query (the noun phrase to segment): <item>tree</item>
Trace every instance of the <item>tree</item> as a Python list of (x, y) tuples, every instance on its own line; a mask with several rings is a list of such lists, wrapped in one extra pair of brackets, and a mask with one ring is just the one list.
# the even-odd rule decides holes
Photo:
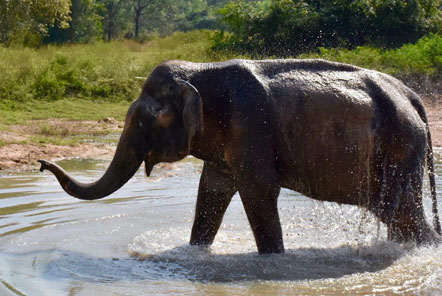
[(0, 42), (8, 44), (14, 40), (24, 42), (25, 35), (35, 35), (37, 39), (47, 35), (50, 28), (56, 25), (62, 28), (68, 27), (70, 4), (70, 0), (57, 0), (53, 1), (39, 0), (0, 0)]
[(47, 43), (63, 43), (67, 42), (72, 43), (83, 43), (88, 42), (97, 38), (101, 38), (102, 28), (101, 18), (97, 13), (95, 1), (91, 0), (73, 0), (70, 9), (70, 17), (71, 19), (68, 23), (68, 28), (61, 28), (57, 26), (50, 28), (48, 36), (43, 40)]
[(215, 49), (226, 49), (249, 53), (258, 56), (277, 56), (284, 57), (297, 55), (304, 52), (313, 51), (320, 47), (338, 47), (353, 48), (357, 46), (368, 44), (385, 48), (398, 47), (405, 43), (413, 43), (426, 34), (442, 32), (442, 13), (440, 7), (442, 0), (302, 0), (263, 0), (256, 2), (237, 1), (229, 3), (219, 12), (223, 21), (230, 30), (230, 34), (220, 31), (213, 38)]
[(135, 38), (139, 38), (142, 30), (148, 26), (150, 26), (150, 30), (153, 31), (158, 28), (161, 28), (167, 22), (170, 24), (174, 22), (172, 19), (176, 16), (176, 1), (168, 0), (129, 0), (130, 4), (132, 5), (132, 9), (134, 25), (134, 34)]
[(122, 0), (96, 0), (96, 3), (98, 10), (99, 15), (102, 17), (102, 21), (104, 37), (107, 41), (109, 41), (119, 36), (124, 30), (127, 24), (127, 20), (128, 6), (127, 2)]
[(442, 30), (442, 12), (441, 8), (442, 0), (390, 0), (386, 1), (376, 0), (358, 0), (356, 5), (364, 12), (365, 20), (363, 24), (367, 31), (367, 40), (371, 43), (384, 47), (396, 47), (406, 43), (414, 42), (429, 32), (436, 32)]
[(145, 15), (147, 10), (150, 10), (157, 7), (154, 6), (158, 5), (161, 0), (132, 0), (133, 4), (134, 16), (134, 22), (135, 38), (139, 38), (140, 29), (142, 17)]

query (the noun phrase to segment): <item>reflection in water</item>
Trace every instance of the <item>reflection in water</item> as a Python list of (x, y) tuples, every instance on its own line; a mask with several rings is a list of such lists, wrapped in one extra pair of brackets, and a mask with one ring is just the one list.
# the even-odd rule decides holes
[[(205, 294), (224, 295), (273, 295), (375, 294), (440, 294), (442, 290), (442, 248), (416, 249), (387, 242), (384, 228), (369, 214), (354, 207), (313, 201), (289, 190), (282, 190), (279, 201), (280, 212), (287, 252), (282, 255), (259, 256), (239, 197), (235, 196), (227, 212), (214, 244), (208, 249), (188, 246), (201, 164), (191, 158), (176, 164), (157, 166), (148, 180), (141, 169), (127, 185), (108, 198), (95, 201), (80, 201), (66, 195), (51, 174), (32, 173), (28, 174), (3, 176), (0, 181), (0, 295), (163, 295), (178, 294), (201, 295)], [(58, 163), (81, 181), (88, 182), (98, 179), (107, 167), (106, 162), (75, 159)], [(439, 160), (437, 167), (437, 186), (442, 197), (442, 166)], [(425, 198), (426, 213), (430, 213), (431, 200)]]

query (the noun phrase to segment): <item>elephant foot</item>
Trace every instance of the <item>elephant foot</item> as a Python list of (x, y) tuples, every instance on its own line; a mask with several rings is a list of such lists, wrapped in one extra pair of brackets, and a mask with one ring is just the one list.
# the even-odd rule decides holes
[(428, 230), (421, 233), (421, 234), (416, 241), (418, 246), (437, 246), (441, 244), (442, 240), (442, 236), (437, 233), (433, 230), (432, 229), (428, 229)]
[(209, 252), (210, 254), (211, 247), (210, 249), (211, 245), (212, 244), (200, 244), (190, 243), (189, 245), (193, 248), (191, 249), (197, 250), (199, 252)]
[(258, 250), (259, 254), (263, 255), (266, 254), (282, 254), (285, 252), (284, 247), (282, 243), (277, 243), (279, 244), (274, 244), (270, 246), (262, 246), (258, 247)]
[(203, 247), (201, 248), (206, 247), (206, 248), (210, 247), (210, 246), (212, 242), (210, 242), (203, 240), (196, 240), (194, 239), (190, 241), (190, 245), (192, 246)]
[(388, 230), (388, 239), (399, 243), (403, 243), (414, 242), (418, 246), (436, 246), (442, 243), (442, 236), (437, 233), (431, 228), (427, 224), (421, 227), (413, 227), (401, 226), (403, 227), (395, 226), (390, 226)]

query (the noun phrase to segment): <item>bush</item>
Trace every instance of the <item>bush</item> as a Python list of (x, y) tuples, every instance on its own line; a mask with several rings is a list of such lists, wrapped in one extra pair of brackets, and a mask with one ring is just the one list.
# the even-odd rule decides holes
[(209, 31), (193, 31), (186, 33), (177, 32), (167, 38), (154, 38), (146, 43), (140, 43), (130, 40), (104, 43), (51, 46), (43, 47), (39, 49), (21, 48), (5, 48), (0, 46), (0, 72), (4, 75), (0, 75), (0, 100), (25, 101), (32, 99), (53, 101), (68, 98), (104, 99), (109, 101), (132, 100), (137, 98), (144, 80), (155, 67), (162, 62), (173, 59), (180, 59), (198, 62), (205, 62), (228, 59), (234, 55), (209, 51), (210, 44), (208, 40)]
[(226, 34), (222, 31), (217, 33), (212, 40), (214, 49), (220, 49), (252, 54), (257, 57), (272, 56), (285, 57), (292, 56), (311, 51), (320, 47), (341, 47), (352, 49), (358, 46), (369, 44), (381, 48), (395, 48), (407, 43), (415, 42), (425, 34), (442, 32), (442, 13), (439, 8), (442, 4), (442, 0), (391, 0), (387, 1), (375, 0), (264, 0), (252, 3), (242, 1), (230, 3), (219, 12), (224, 23), (228, 26), (230, 34)]
[(378, 48), (367, 46), (360, 46), (353, 50), (339, 48), (333, 49), (320, 48), (320, 53), (308, 54), (299, 55), (300, 58), (321, 58), (334, 61), (348, 63), (371, 69), (375, 69), (395, 76), (404, 80), (419, 80), (430, 79), (436, 81), (442, 78), (442, 36), (433, 34), (424, 37), (414, 44), (407, 44), (397, 49), (383, 50)]

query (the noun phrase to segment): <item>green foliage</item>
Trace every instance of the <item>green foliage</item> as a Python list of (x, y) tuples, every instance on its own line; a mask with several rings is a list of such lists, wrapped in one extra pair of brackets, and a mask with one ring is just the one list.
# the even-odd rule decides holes
[(48, 31), (51, 26), (57, 25), (61, 27), (68, 27), (69, 13), (70, 0), (64, 0), (50, 1), (42, 0), (2, 0), (0, 3), (0, 43), (7, 43), (5, 44), (15, 43), (33, 45), (38, 45), (42, 36), (47, 35)]
[(66, 29), (59, 26), (54, 26), (49, 29), (49, 33), (44, 39), (44, 43), (84, 43), (96, 40), (102, 36), (102, 27), (101, 18), (98, 14), (97, 3), (92, 0), (72, 0), (70, 8), (70, 20)]
[(123, 33), (127, 25), (126, 19), (127, 17), (128, 2), (121, 0), (96, 0), (98, 13), (102, 18), (102, 23), (104, 36), (103, 36), (105, 40), (109, 41), (118, 37)]
[(406, 43), (414, 42), (421, 37), (431, 32), (436, 33), (442, 29), (442, 14), (441, 9), (442, 5), (442, 1), (438, 0), (411, 0), (407, 1), (399, 0), (373, 0), (369, 1), (365, 0), (358, 0), (355, 5), (363, 21), (359, 24), (361, 32), (366, 33), (362, 42), (388, 47), (396, 47)]
[(87, 43), (99, 39), (103, 39), (107, 41), (125, 38), (133, 38), (137, 40), (145, 40), (154, 35), (167, 36), (177, 31), (188, 31), (198, 29), (207, 29), (222, 28), (226, 27), (219, 21), (220, 17), (216, 12), (218, 8), (224, 6), (229, 0), (57, 0), (51, 1), (35, 0), (0, 0), (0, 43), (36, 47), (42, 44), (63, 43)]
[(132, 13), (135, 21), (134, 26), (135, 38), (137, 29), (136, 23), (137, 15), (137, 8), (143, 3), (145, 8), (139, 23), (139, 30), (140, 36), (148, 35), (155, 33), (161, 36), (166, 36), (177, 31), (188, 31), (198, 29), (212, 29), (220, 26), (219, 17), (216, 12), (218, 8), (225, 4), (228, 1), (188, 0), (130, 0), (135, 4)]
[(153, 38), (148, 43), (143, 44), (133, 41), (98, 42), (90, 45), (82, 44), (59, 46), (49, 46), (38, 49), (0, 47), (0, 73), (0, 100), (8, 100), (24, 102), (34, 99), (54, 101), (66, 98), (78, 99), (85, 98), (96, 100), (104, 99), (108, 101), (130, 101), (138, 97), (144, 79), (155, 66), (166, 60), (177, 59), (205, 62), (226, 59), (234, 56), (223, 53), (209, 52), (208, 31), (194, 31), (186, 33), (176, 33), (166, 38)]
[(288, 57), (311, 51), (321, 47), (343, 47), (351, 49), (362, 45), (369, 44), (383, 48), (391, 48), (400, 46), (405, 43), (415, 42), (423, 36), (431, 32), (440, 33), (442, 29), (442, 13), (439, 7), (442, 5), (442, 0), (412, 0), (408, 1), (398, 0), (382, 1), (378, 0), (264, 0), (256, 2), (247, 2), (243, 1), (231, 2), (218, 12), (224, 22), (228, 27), (231, 34), (226, 34), (222, 31), (215, 35), (213, 42), (213, 48), (249, 53), (257, 57), (268, 56)]
[(133, 31), (130, 35), (134, 36), (136, 39), (140, 39), (140, 33), (148, 31), (153, 32), (158, 28), (162, 28), (163, 33), (171, 28), (172, 20), (176, 17), (177, 11), (177, 6), (174, 0), (129, 0), (131, 10), (130, 11), (131, 19), (133, 19)]
[(397, 49), (383, 50), (378, 48), (367, 46), (360, 46), (353, 50), (343, 49), (332, 49), (320, 48), (320, 53), (316, 54), (302, 54), (299, 58), (321, 58), (334, 61), (354, 64), (363, 67), (377, 70), (391, 74), (406, 81), (410, 79), (419, 81), (425, 78), (429, 78), (436, 81), (442, 78), (442, 36), (433, 34), (422, 38), (416, 44), (407, 44)]
[[(0, 101), (25, 102), (32, 100), (58, 101), (68, 98), (78, 100), (83, 98), (93, 101), (131, 101), (137, 97), (144, 80), (156, 65), (166, 60), (179, 59), (200, 62), (218, 61), (241, 56), (224, 51), (211, 51), (208, 36), (213, 36), (212, 31), (192, 31), (187, 33), (176, 33), (166, 38), (152, 38), (149, 42), (144, 44), (129, 40), (106, 43), (102, 42), (88, 45), (84, 44), (45, 47), (40, 49), (0, 47), (0, 74)], [(328, 49), (321, 47), (318, 54), (301, 55), (301, 57), (317, 57), (349, 63), (383, 71), (401, 77), (422, 76), (434, 78), (441, 78), (442, 66), (442, 37), (435, 34), (421, 39), (415, 44), (409, 44), (394, 50), (384, 50), (368, 46), (357, 47), (353, 50), (343, 49)]]

